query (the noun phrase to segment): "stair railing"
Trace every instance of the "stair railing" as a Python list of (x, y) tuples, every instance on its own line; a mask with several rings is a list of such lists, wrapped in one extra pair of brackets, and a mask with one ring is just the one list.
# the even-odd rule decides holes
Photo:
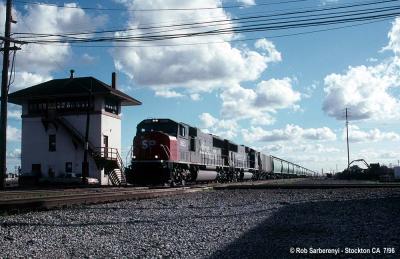
[[(75, 128), (68, 120), (63, 117), (56, 117), (55, 120), (57, 122), (63, 126), (65, 128), (72, 134), (82, 142), (84, 143), (85, 142), (85, 138), (80, 131)], [(89, 140), (89, 149), (93, 152), (95, 149), (91, 142)]]
[(126, 185), (126, 182), (125, 167), (123, 161), (117, 149), (116, 148), (116, 153), (117, 161), (121, 174), (121, 181), (122, 179), (121, 183), (125, 183)]

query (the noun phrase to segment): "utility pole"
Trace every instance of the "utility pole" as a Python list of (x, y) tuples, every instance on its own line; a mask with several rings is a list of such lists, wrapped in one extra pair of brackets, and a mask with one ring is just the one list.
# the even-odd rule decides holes
[[(86, 118), (85, 139), (84, 156), (83, 160), (82, 177), (82, 182), (83, 184), (87, 184), (87, 179), (89, 176), (89, 165), (88, 161), (89, 147), (89, 141), (90, 121), (92, 101), (92, 90), (93, 92), (92, 79), (90, 82), (90, 89), (88, 92), (88, 100), (86, 114)], [(71, 74), (73, 73), (71, 70)]]
[(6, 147), (7, 133), (7, 114), (8, 92), (8, 80), (9, 60), (10, 46), (11, 38), (10, 40), (12, 16), (11, 18), (12, 4), (12, 0), (7, 0), (6, 5), (6, 14), (4, 42), (3, 65), (2, 72), (1, 95), (1, 111), (0, 118), (1, 116), (0, 129), (0, 182), (1, 180), (0, 186), (1, 190), (5, 188), (6, 166), (6, 155), (7, 151)]
[(349, 125), (348, 118), (348, 109), (347, 107), (345, 111), (346, 121), (346, 127), (347, 143), (347, 151), (348, 165), (347, 169), (349, 169), (350, 160), (349, 157), (349, 140), (348, 135), (349, 137), (348, 130), (348, 123)]

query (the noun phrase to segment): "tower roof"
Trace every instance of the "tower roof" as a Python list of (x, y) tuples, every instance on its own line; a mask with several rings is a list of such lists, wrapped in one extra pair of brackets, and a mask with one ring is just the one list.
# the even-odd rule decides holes
[(9, 94), (9, 102), (12, 103), (21, 105), (23, 101), (63, 97), (72, 97), (87, 96), (90, 92), (94, 96), (112, 96), (119, 99), (122, 105), (126, 106), (141, 105), (141, 102), (118, 90), (93, 77), (79, 77), (77, 78), (55, 79), (26, 88)]

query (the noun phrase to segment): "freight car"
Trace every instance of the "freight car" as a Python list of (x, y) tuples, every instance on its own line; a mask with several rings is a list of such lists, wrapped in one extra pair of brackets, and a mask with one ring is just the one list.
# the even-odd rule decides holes
[(145, 119), (137, 125), (137, 131), (133, 143), (133, 148), (131, 164), (127, 171), (128, 177), (134, 183), (157, 183), (184, 184), (188, 182), (201, 182), (212, 181), (225, 182), (268, 179), (273, 178), (306, 177), (314, 172), (303, 167), (277, 157), (264, 154), (247, 146), (235, 144), (231, 141), (211, 134), (207, 134), (195, 127), (168, 119)]

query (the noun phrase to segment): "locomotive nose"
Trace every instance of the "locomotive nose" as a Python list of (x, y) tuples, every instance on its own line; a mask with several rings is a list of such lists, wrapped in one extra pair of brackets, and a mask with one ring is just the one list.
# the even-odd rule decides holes
[(169, 164), (177, 159), (177, 143), (176, 138), (173, 137), (161, 132), (146, 132), (140, 134), (135, 137), (134, 142), (133, 157), (132, 164), (133, 176), (135, 183), (163, 183), (167, 182), (170, 176), (170, 171)]
[(155, 146), (156, 145), (156, 141), (152, 139), (148, 139), (142, 138), (141, 145), (142, 149), (147, 149)]
[(146, 133), (136, 137), (135, 140), (134, 159), (141, 160), (169, 160), (170, 156), (169, 151), (170, 149), (169, 136), (160, 132), (149, 132), (151, 133)]

